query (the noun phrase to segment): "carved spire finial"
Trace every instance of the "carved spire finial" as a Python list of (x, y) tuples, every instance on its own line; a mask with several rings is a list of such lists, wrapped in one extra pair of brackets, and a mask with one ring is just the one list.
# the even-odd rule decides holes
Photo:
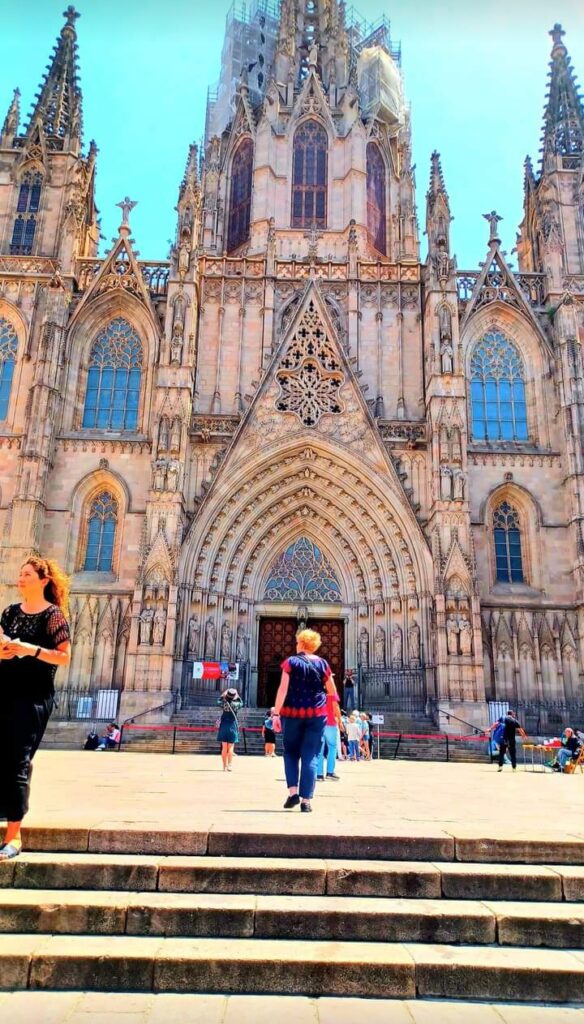
[(488, 220), (490, 231), (489, 243), (501, 241), (498, 230), (498, 224), (503, 218), (500, 216), (494, 210), (489, 213), (483, 214), (484, 219)]
[(0, 134), (3, 136), (15, 136), (18, 132), (20, 117), (20, 89), (17, 87), (14, 91), (12, 100), (10, 105)]
[(129, 220), (129, 215), (134, 207), (137, 205), (137, 201), (133, 201), (127, 195), (124, 200), (115, 205), (122, 209), (122, 222), (118, 230), (121, 234), (124, 231), (129, 234), (130, 229)]

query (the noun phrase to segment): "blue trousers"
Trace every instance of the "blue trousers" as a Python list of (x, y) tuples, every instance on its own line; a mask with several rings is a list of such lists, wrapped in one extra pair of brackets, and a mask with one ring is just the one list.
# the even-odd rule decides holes
[(331, 775), (335, 772), (338, 735), (338, 729), (335, 724), (334, 726), (325, 726), (317, 767), (317, 776), (324, 776), (324, 749), (326, 743), (327, 751), (327, 774)]
[(354, 710), (355, 706), (354, 686), (346, 686), (344, 693), (344, 709), (349, 713)]
[(315, 789), (317, 761), (321, 747), (326, 720), (325, 715), (306, 719), (282, 717), (282, 729), (286, 782), (288, 787), (298, 787), (300, 798), (309, 801), (312, 797)]

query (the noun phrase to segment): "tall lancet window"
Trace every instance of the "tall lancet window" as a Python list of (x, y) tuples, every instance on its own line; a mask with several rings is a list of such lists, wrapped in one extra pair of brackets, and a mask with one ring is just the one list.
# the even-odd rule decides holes
[(245, 138), (237, 148), (232, 162), (228, 228), (227, 239), (227, 251), (230, 252), (248, 240), (250, 226), (253, 168), (253, 144), (250, 138)]
[(386, 256), (386, 174), (384, 161), (380, 149), (376, 143), (367, 144), (366, 163), (367, 187), (367, 219), (368, 231), (371, 242), (377, 251)]
[(94, 499), (89, 510), (86, 548), (83, 569), (87, 571), (112, 572), (116, 529), (118, 518), (118, 504), (111, 493), (104, 491)]
[(525, 388), (525, 370), (522, 358), (516, 346), (499, 331), (493, 330), (486, 333), (474, 348), (471, 361), (471, 385), (472, 431), (474, 440), (495, 442), (500, 441), (528, 441), (527, 410)]
[(4, 318), (0, 316), (0, 421), (6, 419), (8, 411), (18, 344), (16, 333), (12, 324)]
[(326, 228), (327, 206), (327, 159), (328, 141), (326, 131), (317, 121), (307, 120), (299, 127), (294, 136), (293, 153), (292, 206), (292, 227), (298, 228), (311, 227), (314, 223), (317, 227)]
[(19, 191), (17, 203), (16, 216), (13, 226), (12, 239), (10, 247), (11, 255), (31, 255), (32, 253), (37, 222), (37, 215), (39, 210), (43, 178), (40, 173), (30, 171), (25, 173), (21, 181)]
[(92, 347), (90, 356), (83, 423), (84, 428), (123, 430), (136, 430), (137, 426), (143, 355), (141, 342), (133, 327), (123, 318), (117, 317), (97, 337)]

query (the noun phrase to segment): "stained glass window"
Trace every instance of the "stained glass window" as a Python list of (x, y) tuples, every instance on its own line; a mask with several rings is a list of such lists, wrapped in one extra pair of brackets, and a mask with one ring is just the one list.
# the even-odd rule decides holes
[(83, 428), (93, 428), (119, 430), (136, 430), (137, 425), (141, 378), (141, 368), (143, 355), (141, 342), (136, 332), (124, 318), (117, 317), (98, 336), (93, 345), (90, 358), (83, 424)]
[(280, 391), (275, 405), (278, 411), (295, 413), (306, 427), (315, 427), (324, 414), (341, 414), (344, 408), (340, 395), (345, 379), (340, 362), (327, 337), (323, 324), (313, 300), (310, 300), (288, 348), (282, 357), (276, 376)]
[(386, 177), (385, 166), (381, 152), (376, 143), (369, 143), (367, 147), (366, 162), (367, 186), (367, 219), (369, 236), (373, 245), (381, 254), (386, 255)]
[(292, 227), (299, 228), (310, 227), (314, 224), (318, 227), (326, 228), (327, 204), (327, 155), (328, 143), (326, 131), (317, 121), (308, 120), (299, 127), (294, 136), (293, 155), (292, 200)]
[(0, 317), (0, 422), (7, 417), (17, 351), (17, 336), (13, 326), (6, 318)]
[(84, 565), (84, 571), (112, 572), (116, 528), (118, 517), (118, 505), (111, 493), (103, 491), (93, 500), (89, 513), (87, 542)]
[(519, 583), (524, 581), (522, 561), (520, 525), (518, 512), (512, 505), (505, 501), (496, 508), (493, 518), (496, 565), (496, 578), (498, 582)]
[(321, 550), (306, 537), (302, 537), (288, 547), (284, 553), (277, 558), (271, 569), (264, 595), (264, 600), (293, 602), (304, 601), (327, 603), (338, 603), (342, 600), (340, 585), (336, 574)]
[(32, 251), (36, 229), (36, 215), (39, 210), (43, 178), (39, 172), (26, 172), (21, 180), (17, 202), (17, 215), (14, 221), (10, 251), (14, 255), (30, 255)]
[(523, 361), (515, 345), (498, 331), (490, 331), (475, 346), (471, 362), (472, 439), (486, 441), (528, 441), (528, 432)]
[(244, 139), (237, 148), (232, 163), (228, 231), (227, 251), (232, 251), (247, 240), (249, 236), (253, 172), (253, 145), (251, 139)]

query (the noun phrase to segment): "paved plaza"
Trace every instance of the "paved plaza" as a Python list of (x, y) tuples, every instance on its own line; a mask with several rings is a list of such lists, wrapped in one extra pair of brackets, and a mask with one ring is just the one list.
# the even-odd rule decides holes
[(540, 840), (552, 845), (559, 840), (584, 844), (584, 774), (570, 776), (509, 769), (498, 773), (495, 765), (399, 761), (339, 762), (340, 781), (318, 783), (311, 816), (282, 810), (286, 793), (282, 758), (236, 756), (232, 773), (223, 773), (219, 756), (41, 751), (36, 756), (30, 816), (26, 819), (27, 829), (119, 830), (121, 848), (124, 832), (161, 832), (158, 852), (174, 852), (161, 846), (164, 831), (189, 835), (204, 835), (213, 830), (246, 833), (259, 832), (296, 836), (317, 834), (331, 837), (330, 855), (334, 855), (335, 837), (359, 836), (449, 839)]

